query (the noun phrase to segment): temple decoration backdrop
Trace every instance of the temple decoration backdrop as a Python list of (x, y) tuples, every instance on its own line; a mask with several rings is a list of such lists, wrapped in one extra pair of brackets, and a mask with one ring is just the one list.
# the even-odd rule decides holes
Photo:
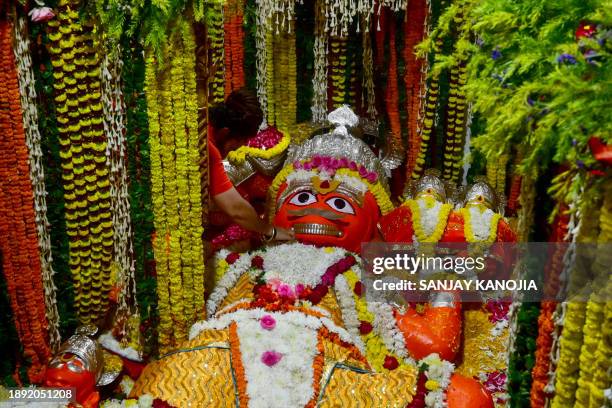
[[(442, 179), (462, 186), (482, 175), (495, 190), (507, 197), (505, 212), (521, 242), (612, 243), (612, 141), (611, 92), (612, 7), (607, 0), (307, 0), (301, 1), (277, 0), (1, 0), (0, 19), (0, 337), (2, 383), (7, 386), (41, 383), (47, 362), (79, 325), (114, 319), (114, 334), (128, 344), (143, 344), (145, 355), (158, 356), (188, 339), (190, 325), (205, 317), (206, 283), (212, 273), (205, 264), (209, 215), (207, 150), (208, 108), (224, 100), (232, 91), (247, 87), (256, 93), (267, 123), (297, 141), (305, 139), (316, 126), (324, 126), (329, 111), (348, 104), (372, 129), (365, 142), (402, 160), (390, 179), (391, 200), (397, 205), (409, 181), (419, 179), (427, 168), (439, 169)], [(505, 405), (517, 407), (601, 407), (610, 402), (612, 305), (596, 292), (587, 303), (525, 303), (513, 307), (506, 375), (502, 380)], [(569, 255), (562, 248), (548, 257), (547, 279), (556, 282), (564, 273)], [(597, 254), (594, 271), (610, 270), (612, 252)], [(579, 286), (588, 276), (574, 276), (569, 284)]]

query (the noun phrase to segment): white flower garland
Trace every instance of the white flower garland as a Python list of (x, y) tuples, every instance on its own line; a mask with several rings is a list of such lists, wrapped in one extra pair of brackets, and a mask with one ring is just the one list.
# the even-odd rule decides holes
[(327, 114), (327, 100), (328, 66), (328, 62), (327, 58), (328, 50), (327, 34), (325, 30), (325, 7), (324, 0), (316, 0), (315, 5), (315, 27), (314, 32), (315, 36), (314, 49), (314, 73), (312, 81), (313, 83), (313, 97), (311, 110), (312, 112), (312, 121), (316, 123), (321, 123), (325, 122)]
[[(355, 301), (352, 292), (346, 279), (342, 274), (336, 277), (335, 286), (336, 295), (342, 314), (343, 323), (348, 332), (353, 336), (354, 340), (353, 342), (359, 345), (359, 350), (365, 350), (365, 345), (364, 345), (359, 332), (360, 321), (357, 314)], [(358, 268), (354, 267), (353, 270), (360, 278), (362, 272)]]
[(493, 228), (497, 229), (497, 225), (492, 225), (493, 221), (498, 219), (495, 212), (488, 208), (473, 206), (467, 208), (470, 213), (470, 226), (477, 241), (487, 241), (492, 234), (491, 229)]
[(106, 332), (100, 336), (98, 340), (101, 346), (110, 351), (116, 354), (133, 361), (142, 362), (142, 359), (140, 353), (132, 347), (125, 347), (120, 344), (114, 337), (111, 332)]
[[(313, 385), (314, 381), (313, 361), (318, 352), (317, 345), (318, 338), (317, 333), (321, 323), (315, 318), (305, 318), (302, 314), (295, 312), (283, 313), (268, 313), (276, 320), (276, 327), (272, 330), (265, 330), (261, 327), (259, 319), (255, 318), (241, 320), (237, 322), (237, 332), (240, 342), (240, 348), (249, 398), (249, 406), (255, 408), (281, 408), (304, 407), (312, 397), (314, 393)], [(265, 351), (272, 351), (280, 353), (282, 357), (280, 361), (274, 365), (268, 366), (261, 361), (262, 356)]]
[(124, 118), (125, 114), (121, 86), (121, 71), (123, 63), (117, 53), (107, 53), (103, 59), (100, 71), (101, 79), (101, 97), (104, 115), (103, 121), (107, 140), (106, 156), (110, 171), (110, 186), (111, 208), (113, 223), (113, 257), (117, 272), (117, 283), (121, 289), (119, 294), (117, 314), (122, 317), (131, 314), (128, 305), (133, 304), (132, 313), (138, 313), (136, 296), (135, 273), (130, 210), (126, 162), (127, 158)]
[(386, 348), (405, 361), (414, 363), (407, 350), (403, 334), (397, 327), (392, 306), (386, 303), (380, 302), (369, 302), (367, 305), (369, 311), (374, 316), (373, 327), (374, 331), (379, 334)]
[(333, 248), (330, 253), (324, 249), (313, 246), (300, 243), (289, 243), (268, 248), (265, 252), (254, 254), (261, 256), (264, 260), (264, 264), (265, 276), (267, 280), (276, 278), (287, 284), (294, 285), (301, 284), (313, 287), (319, 283), (322, 276), (330, 266), (344, 258), (346, 253), (345, 249), (337, 248)]
[(131, 399), (121, 400), (113, 399), (101, 402), (101, 408), (149, 408), (153, 407), (153, 403), (154, 399), (150, 394), (143, 394), (137, 399)]
[(41, 146), (41, 137), (38, 125), (38, 113), (36, 103), (35, 79), (33, 74), (31, 57), (29, 52), (30, 46), (25, 17), (20, 16), (15, 27), (15, 45), (14, 50), (18, 71), (19, 89), (25, 138), (28, 149), (30, 178), (33, 187), (34, 205), (38, 243), (40, 254), (41, 272), (44, 290), (45, 308), (48, 324), (49, 342), (52, 350), (57, 351), (61, 343), (61, 337), (59, 333), (59, 316), (56, 301), (56, 288), (53, 282), (52, 253), (47, 212), (46, 197), (47, 193), (44, 181), (43, 154)]
[(208, 300), (206, 305), (208, 318), (212, 317), (223, 300), (228, 294), (230, 289), (234, 287), (238, 280), (249, 268), (251, 264), (252, 255), (244, 252), (228, 269), (215, 287)]
[(363, 58), (363, 92), (366, 96), (363, 98), (366, 102), (366, 109), (367, 115), (370, 120), (376, 120), (377, 115), (375, 95), (374, 80), (373, 55), (371, 37), (369, 34), (369, 27), (370, 21), (369, 17), (364, 17), (363, 20), (364, 20), (365, 32), (362, 36)]
[(441, 359), (438, 354), (433, 353), (419, 361), (420, 364), (427, 364), (427, 369), (423, 372), (427, 378), (426, 387), (429, 391), (425, 397), (425, 403), (428, 408), (447, 408), (446, 392), (450, 384), (450, 379), (455, 369), (454, 364)]

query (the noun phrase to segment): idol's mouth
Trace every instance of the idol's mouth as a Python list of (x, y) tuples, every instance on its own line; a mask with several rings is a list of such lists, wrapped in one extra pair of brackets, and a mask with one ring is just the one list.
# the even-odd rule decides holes
[(334, 226), (328, 224), (306, 223), (299, 223), (293, 225), (293, 229), (296, 234), (317, 235), (322, 235), (331, 236), (339, 238), (343, 236), (343, 232)]

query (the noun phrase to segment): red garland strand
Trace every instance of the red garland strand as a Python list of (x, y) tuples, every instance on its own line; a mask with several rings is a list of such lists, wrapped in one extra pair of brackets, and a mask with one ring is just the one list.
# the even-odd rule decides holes
[(423, 40), (425, 34), (428, 11), (427, 0), (411, 0), (410, 5), (407, 9), (404, 24), (404, 44), (403, 55), (405, 66), (405, 70), (404, 81), (406, 89), (406, 107), (408, 126), (407, 141), (408, 141), (406, 175), (409, 179), (412, 174), (418, 154), (420, 145), (420, 137), (418, 132), (419, 120), (419, 113), (421, 109), (422, 100), (421, 95), (424, 91), (425, 79), (423, 72), (425, 60), (416, 56), (414, 48), (418, 44)]
[[(545, 392), (544, 389), (549, 380), (548, 374), (551, 362), (550, 355), (553, 341), (552, 334), (555, 328), (553, 314), (557, 307), (557, 302), (549, 301), (543, 301), (541, 307), (538, 323), (539, 328), (536, 343), (535, 363), (532, 372), (532, 384), (530, 394), (531, 407), (536, 408), (543, 408), (548, 397)], [(558, 290), (560, 284), (559, 279), (559, 275), (563, 268), (563, 260), (565, 253), (566, 245), (558, 245), (551, 248), (550, 260), (545, 269), (545, 281), (547, 284), (545, 291), (547, 298), (553, 298)], [(549, 242), (563, 242), (568, 232), (568, 227), (569, 217), (566, 213), (567, 208), (562, 208), (561, 215), (557, 216), (553, 224), (554, 225)]]
[(40, 383), (43, 379), (45, 366), (51, 355), (47, 332), (48, 324), (45, 312), (44, 292), (41, 275), (40, 257), (36, 232), (32, 185), (29, 176), (29, 160), (22, 120), (17, 72), (12, 46), (12, 26), (6, 21), (0, 21), (0, 253), (2, 253), (2, 267), (5, 276), (17, 333), (23, 347), (24, 356), (32, 362), (27, 374), (31, 383)]

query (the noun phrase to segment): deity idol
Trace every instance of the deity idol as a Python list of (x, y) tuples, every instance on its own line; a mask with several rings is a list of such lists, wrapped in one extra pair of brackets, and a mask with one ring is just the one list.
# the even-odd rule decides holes
[[(513, 259), (511, 246), (495, 245), (490, 244), (516, 241), (516, 237), (503, 217), (504, 199), (481, 178), (476, 178), (475, 183), (458, 193), (454, 187), (442, 181), (437, 171), (428, 170), (422, 178), (411, 184), (404, 204), (379, 220), (379, 229), (385, 241), (410, 244), (429, 243), (469, 243), (484, 246), (488, 253), (486, 273), (478, 277), (483, 278), (501, 262), (508, 271)], [(419, 310), (411, 308), (402, 313), (396, 313), (397, 324), (404, 336), (406, 345), (413, 356), (418, 357), (434, 352), (448, 361), (461, 362), (458, 371), (467, 376), (480, 378), (494, 395), (497, 404), (503, 405), (505, 393), (505, 362), (504, 349), (508, 335), (508, 303), (492, 301), (466, 304), (462, 307), (459, 301), (459, 295), (454, 293), (434, 293), (428, 305)]]
[(173, 406), (309, 407), (320, 406), (365, 407), (492, 407), (491, 397), (476, 381), (454, 373), (454, 366), (434, 353), (413, 359), (396, 324), (393, 307), (385, 304), (367, 303), (362, 295), (362, 268), (357, 254), (361, 242), (374, 238), (379, 217), (393, 209), (388, 196), (383, 166), (367, 146), (349, 133), (349, 127), (357, 125), (357, 117), (346, 107), (328, 116), (335, 128), (331, 133), (317, 136), (290, 150), (284, 167), (278, 174), (270, 188), (271, 214), (278, 226), (294, 228), (299, 242), (267, 247), (247, 253), (222, 252), (216, 260), (220, 278), (207, 303), (208, 320), (196, 323), (191, 329), (189, 341), (146, 367), (132, 390), (131, 398), (148, 394)]

